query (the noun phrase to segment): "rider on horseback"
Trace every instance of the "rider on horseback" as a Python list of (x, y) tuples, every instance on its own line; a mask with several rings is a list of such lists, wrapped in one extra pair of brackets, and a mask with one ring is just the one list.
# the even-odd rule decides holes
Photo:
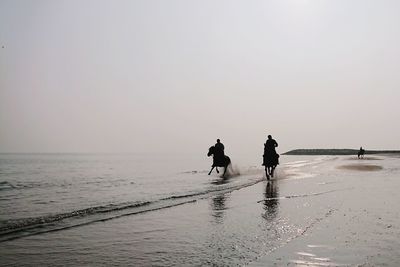
[(268, 135), (268, 138), (265, 144), (264, 145), (264, 149), (263, 166), (268, 166), (270, 162), (272, 165), (276, 165), (279, 164), (279, 159), (278, 161), (279, 156), (276, 151), (275, 148), (278, 147), (278, 143), (274, 139), (273, 140), (271, 135)]
[(215, 149), (215, 160), (217, 165), (223, 162), (225, 154), (224, 153), (224, 146), (220, 141), (220, 139), (217, 139), (217, 143), (214, 145)]
[(365, 151), (361, 146), (358, 152), (358, 158), (361, 159), (359, 158), (364, 158)]
[(215, 167), (218, 174), (219, 172), (217, 167), (224, 167), (224, 172), (222, 176), (224, 177), (224, 176), (227, 171), (228, 167), (231, 163), (231, 161), (229, 157), (224, 154), (224, 146), (220, 141), (220, 139), (217, 139), (217, 143), (213, 146), (209, 148), (209, 150), (207, 154), (208, 157), (213, 156), (213, 164), (211, 169), (208, 174), (209, 176)]
[(268, 135), (268, 139), (264, 145), (263, 166), (265, 166), (265, 170), (267, 179), (268, 179), (269, 181), (270, 177), (274, 177), (274, 171), (276, 167), (279, 163), (279, 159), (278, 161), (279, 156), (276, 152), (275, 148), (279, 145), (278, 144), (274, 139), (273, 140), (271, 135)]

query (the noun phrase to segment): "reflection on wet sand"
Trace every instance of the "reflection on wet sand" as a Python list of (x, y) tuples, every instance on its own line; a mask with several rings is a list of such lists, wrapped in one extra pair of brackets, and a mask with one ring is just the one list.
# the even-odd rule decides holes
[(229, 181), (230, 180), (229, 177), (220, 177), (216, 179), (211, 182), (211, 184), (216, 185), (220, 185), (227, 184)]
[(265, 198), (264, 203), (264, 207), (265, 212), (263, 215), (264, 218), (268, 220), (274, 219), (276, 216), (278, 211), (279, 201), (278, 187), (275, 181), (268, 181), (267, 186), (266, 184), (264, 196)]
[[(223, 223), (224, 211), (226, 208), (225, 203), (227, 198), (227, 194), (226, 193), (222, 193), (212, 197), (211, 202), (211, 215), (215, 220), (216, 223)], [(222, 185), (226, 184), (230, 182), (230, 178), (228, 177), (219, 177), (219, 178), (212, 181), (211, 180), (211, 184), (216, 185)]]
[(225, 203), (226, 203), (227, 198), (227, 194), (221, 194), (212, 198), (211, 205), (211, 210), (212, 210), (211, 214), (215, 220), (216, 223), (223, 223), (224, 214), (226, 207)]

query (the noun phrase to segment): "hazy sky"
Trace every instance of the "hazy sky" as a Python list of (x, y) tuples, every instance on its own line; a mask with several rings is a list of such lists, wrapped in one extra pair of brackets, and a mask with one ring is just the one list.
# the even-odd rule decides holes
[(240, 154), (261, 154), (267, 134), (272, 134), (280, 145), (279, 153), (296, 148), (357, 148), (362, 145), (367, 149), (399, 149), (400, 121), (400, 0), (354, 0), (196, 1), (181, 0), (105, 1), (53, 1), (37, 1), (0, 0), (0, 152), (175, 152), (204, 153), (219, 137), (225, 145), (227, 153), (232, 156)]

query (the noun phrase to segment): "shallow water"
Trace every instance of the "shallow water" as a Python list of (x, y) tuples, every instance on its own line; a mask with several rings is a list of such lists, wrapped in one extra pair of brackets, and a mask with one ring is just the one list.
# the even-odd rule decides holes
[[(347, 231), (338, 231), (338, 237), (360, 226), (361, 213), (345, 211), (365, 208), (358, 199), (365, 196), (365, 192), (375, 192), (373, 199), (385, 199), (386, 203), (394, 203), (400, 199), (392, 194), (393, 188), (398, 185), (399, 159), (382, 157), (380, 161), (360, 161), (347, 157), (283, 157), (275, 181), (266, 182), (261, 169), (253, 166), (236, 166), (235, 174), (225, 180), (216, 174), (207, 176), (209, 162), (203, 158), (183, 156), (156, 158), (144, 155), (59, 155), (0, 155), (0, 216), (1, 220), (0, 255), (5, 265), (81, 265), (127, 266), (221, 265), (230, 266), (253, 264), (267, 265), (281, 263), (297, 265), (315, 263), (335, 265), (364, 264), (367, 254), (358, 258), (334, 257), (325, 247), (337, 249), (343, 246), (338, 242), (329, 241), (332, 223), (330, 219)], [(376, 172), (363, 172), (338, 168), (350, 164), (369, 164), (380, 165), (383, 169)], [(392, 225), (389, 229), (398, 234), (398, 229), (394, 226), (399, 217), (393, 211), (384, 221)], [(340, 221), (343, 212), (358, 219)], [(310, 235), (309, 248), (300, 241)], [(327, 237), (324, 241), (314, 236), (314, 232)], [(379, 210), (381, 204), (378, 200), (373, 209)], [(373, 223), (369, 230), (379, 232)], [(298, 242), (301, 249), (291, 249)], [(373, 189), (378, 178), (379, 186)], [(391, 244), (396, 249), (398, 244)]]
[(253, 184), (260, 180), (259, 170), (252, 168), (243, 169), (240, 178), (232, 176), (229, 180), (222, 180), (217, 176), (207, 176), (207, 169), (198, 169), (199, 166), (207, 167), (209, 160), (204, 160), (196, 162), (198, 158), (186, 156), (157, 156), (126, 154), (128, 155), (108, 154), (1, 154), (0, 162), (0, 233), (21, 231), (26, 229), (42, 231), (43, 226), (68, 219), (68, 225), (102, 219), (169, 206), (192, 200), (191, 197), (206, 195), (215, 192), (239, 188)]

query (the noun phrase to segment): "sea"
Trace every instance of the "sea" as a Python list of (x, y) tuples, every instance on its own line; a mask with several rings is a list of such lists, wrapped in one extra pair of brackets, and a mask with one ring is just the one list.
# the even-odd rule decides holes
[(338, 192), (354, 191), (359, 179), (386, 177), (398, 177), (400, 159), (395, 157), (380, 157), (363, 161), (364, 165), (378, 164), (383, 167), (375, 171), (340, 170), (337, 166), (351, 166), (359, 163), (356, 158), (327, 156), (282, 156), (272, 184), (266, 180), (260, 161), (250, 164), (234, 163), (226, 178), (215, 172), (208, 176), (212, 160), (204, 155), (130, 154), (0, 154), (0, 266), (241, 266), (256, 262), (266, 255), (281, 248), (341, 207), (343, 203), (338, 204), (333, 200), (327, 201), (328, 205), (317, 205), (313, 209), (311, 200)]
[(193, 201), (195, 199), (212, 195), (216, 193), (231, 191), (255, 184), (263, 180), (261, 170), (255, 166), (248, 166), (240, 172), (239, 167), (235, 166), (228, 179), (221, 179), (214, 168), (214, 176), (208, 176), (209, 169), (204, 169), (212, 164), (211, 160), (204, 157), (201, 163), (197, 162), (198, 158), (185, 155), (172, 156), (168, 155), (122, 154), (0, 154), (0, 241), (60, 228), (58, 223), (62, 222), (61, 228), (138, 213), (161, 209)]

